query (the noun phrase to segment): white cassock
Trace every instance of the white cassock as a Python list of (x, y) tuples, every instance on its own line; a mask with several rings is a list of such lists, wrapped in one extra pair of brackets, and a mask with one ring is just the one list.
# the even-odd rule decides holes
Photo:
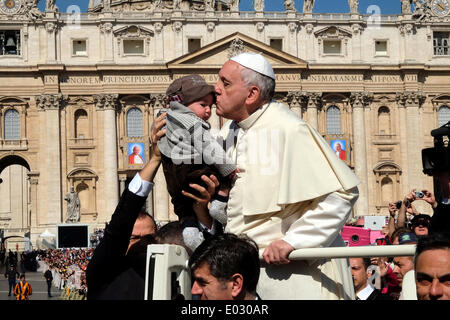
[[(339, 233), (350, 214), (358, 195), (357, 187), (359, 180), (347, 165), (336, 156), (334, 152), (318, 132), (306, 123), (286, 106), (275, 101), (261, 107), (248, 118), (237, 124), (233, 121), (229, 121), (223, 126), (220, 135), (228, 156), (235, 161), (240, 172), (231, 190), (227, 209), (228, 221), (225, 231), (237, 234), (245, 234), (257, 242), (261, 253), (272, 241), (281, 239), (292, 245), (295, 249), (345, 246)], [(262, 299), (354, 299), (354, 289), (348, 259), (324, 259), (313, 261), (292, 261), (289, 265), (276, 266), (263, 264), (257, 290)]]

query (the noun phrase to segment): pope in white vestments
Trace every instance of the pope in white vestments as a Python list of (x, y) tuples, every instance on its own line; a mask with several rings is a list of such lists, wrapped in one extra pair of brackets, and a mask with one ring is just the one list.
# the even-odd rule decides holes
[[(262, 252), (271, 242), (282, 239), (295, 249), (346, 246), (339, 234), (358, 197), (357, 187), (359, 180), (347, 165), (337, 157), (331, 148), (318, 132), (294, 113), (285, 105), (272, 100), (260, 107), (248, 117), (240, 122), (230, 121), (224, 124), (220, 133), (228, 157), (234, 160), (240, 172), (230, 192), (227, 210), (228, 220), (225, 231), (237, 234), (245, 234), (255, 240)], [(348, 259), (324, 259), (313, 261), (292, 261), (287, 265), (263, 264), (257, 290), (262, 299), (354, 299), (354, 289)]]

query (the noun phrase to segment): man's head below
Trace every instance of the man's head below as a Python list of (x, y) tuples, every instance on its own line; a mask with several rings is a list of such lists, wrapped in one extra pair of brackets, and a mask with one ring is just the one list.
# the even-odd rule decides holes
[(243, 53), (231, 58), (225, 63), (219, 73), (219, 78), (215, 87), (216, 95), (217, 115), (240, 122), (245, 119), (265, 103), (270, 101), (273, 97), (275, 90), (275, 75), (270, 64), (262, 55), (253, 53)]
[(367, 269), (370, 265), (371, 263), (369, 258), (349, 258), (350, 265), (354, 286), (355, 292), (357, 293), (364, 289), (368, 284), (367, 283), (368, 278)]
[(416, 277), (416, 284), (417, 296), (419, 300), (450, 300), (450, 235), (436, 233), (429, 236), (421, 237), (418, 242), (414, 259), (414, 265)]
[(201, 75), (192, 74), (174, 80), (169, 87), (166, 92), (169, 101), (176, 101), (181, 103), (187, 107), (192, 111), (200, 118), (207, 122), (211, 115), (211, 108), (215, 101), (215, 90), (213, 86), (208, 84)]
[(258, 247), (254, 241), (246, 237), (239, 237), (235, 235), (227, 233), (219, 236), (215, 236), (205, 240), (194, 252), (189, 260), (189, 266), (191, 270), (193, 283), (192, 290), (192, 295), (200, 295), (202, 300), (251, 300), (256, 298), (256, 287), (259, 279), (260, 265)]
[(407, 272), (414, 269), (414, 266), (413, 257), (409, 256), (404, 256), (400, 257), (394, 257), (393, 262), (395, 266), (394, 267), (393, 271), (396, 275), (400, 286), (402, 286), (404, 276), (405, 276)]
[(128, 249), (129, 250), (131, 246), (135, 244), (145, 237), (149, 235), (154, 236), (156, 232), (157, 227), (155, 222), (152, 216), (144, 210), (141, 210), (135, 222), (130, 239)]

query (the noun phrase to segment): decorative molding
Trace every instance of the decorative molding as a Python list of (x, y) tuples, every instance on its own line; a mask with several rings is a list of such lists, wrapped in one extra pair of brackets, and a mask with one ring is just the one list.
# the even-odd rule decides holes
[(257, 31), (261, 33), (262, 32), (263, 32), (265, 27), (265, 23), (260, 21), (261, 22), (257, 22), (256, 25), (256, 27)]
[(113, 24), (110, 22), (107, 22), (100, 24), (100, 31), (103, 33), (111, 33), (113, 29)]
[(67, 96), (64, 96), (60, 93), (56, 94), (41, 94), (40, 96), (36, 96), (36, 104), (39, 110), (58, 110), (62, 107), (63, 103), (63, 100), (67, 99)]
[(231, 42), (229, 48), (227, 49), (228, 53), (228, 58), (230, 58), (239, 54), (247, 51), (245, 47), (244, 43), (241, 39), (237, 38)]
[(373, 93), (367, 92), (352, 92), (350, 96), (350, 103), (353, 108), (363, 108), (368, 106), (373, 100)]
[(213, 32), (215, 29), (216, 25), (215, 23), (210, 21), (210, 22), (207, 23), (206, 26), (208, 32)]
[(396, 99), (399, 105), (405, 107), (416, 106), (421, 107), (426, 98), (426, 97), (423, 93), (419, 91), (418, 92), (414, 92), (404, 91), (406, 92), (401, 92), (396, 94)]
[(101, 94), (99, 95), (95, 95), (93, 96), (93, 100), (96, 106), (96, 109), (101, 111), (102, 110), (115, 110), (117, 111), (119, 107), (118, 102), (118, 94)]
[(178, 33), (182, 30), (183, 24), (181, 21), (175, 21), (174, 23), (173, 21), (172, 27), (173, 31), (177, 33)]

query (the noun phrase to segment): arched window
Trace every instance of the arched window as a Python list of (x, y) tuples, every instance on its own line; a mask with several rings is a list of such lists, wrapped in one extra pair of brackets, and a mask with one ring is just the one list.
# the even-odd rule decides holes
[(77, 185), (76, 190), (78, 194), (80, 201), (80, 212), (85, 213), (85, 212), (89, 212), (90, 204), (89, 192), (89, 188), (87, 184), (83, 182)]
[(340, 109), (336, 106), (331, 106), (327, 109), (326, 114), (327, 134), (341, 134), (341, 120)]
[(447, 106), (441, 106), (438, 111), (438, 126), (440, 127), (450, 121), (450, 108)]
[(18, 111), (13, 109), (10, 109), (5, 112), (4, 119), (4, 139), (7, 140), (20, 140), (20, 115)]
[(142, 137), (143, 135), (143, 120), (142, 111), (138, 108), (131, 108), (127, 113), (127, 136), (130, 137)]
[(88, 116), (87, 112), (83, 109), (78, 109), (75, 113), (75, 138), (88, 138), (89, 136), (89, 127)]
[(386, 135), (390, 134), (390, 109), (384, 106), (379, 108), (378, 113), (378, 130), (380, 135)]
[(381, 199), (383, 204), (386, 204), (393, 201), (394, 196), (394, 192), (393, 183), (392, 179), (388, 177), (384, 177), (381, 182)]

